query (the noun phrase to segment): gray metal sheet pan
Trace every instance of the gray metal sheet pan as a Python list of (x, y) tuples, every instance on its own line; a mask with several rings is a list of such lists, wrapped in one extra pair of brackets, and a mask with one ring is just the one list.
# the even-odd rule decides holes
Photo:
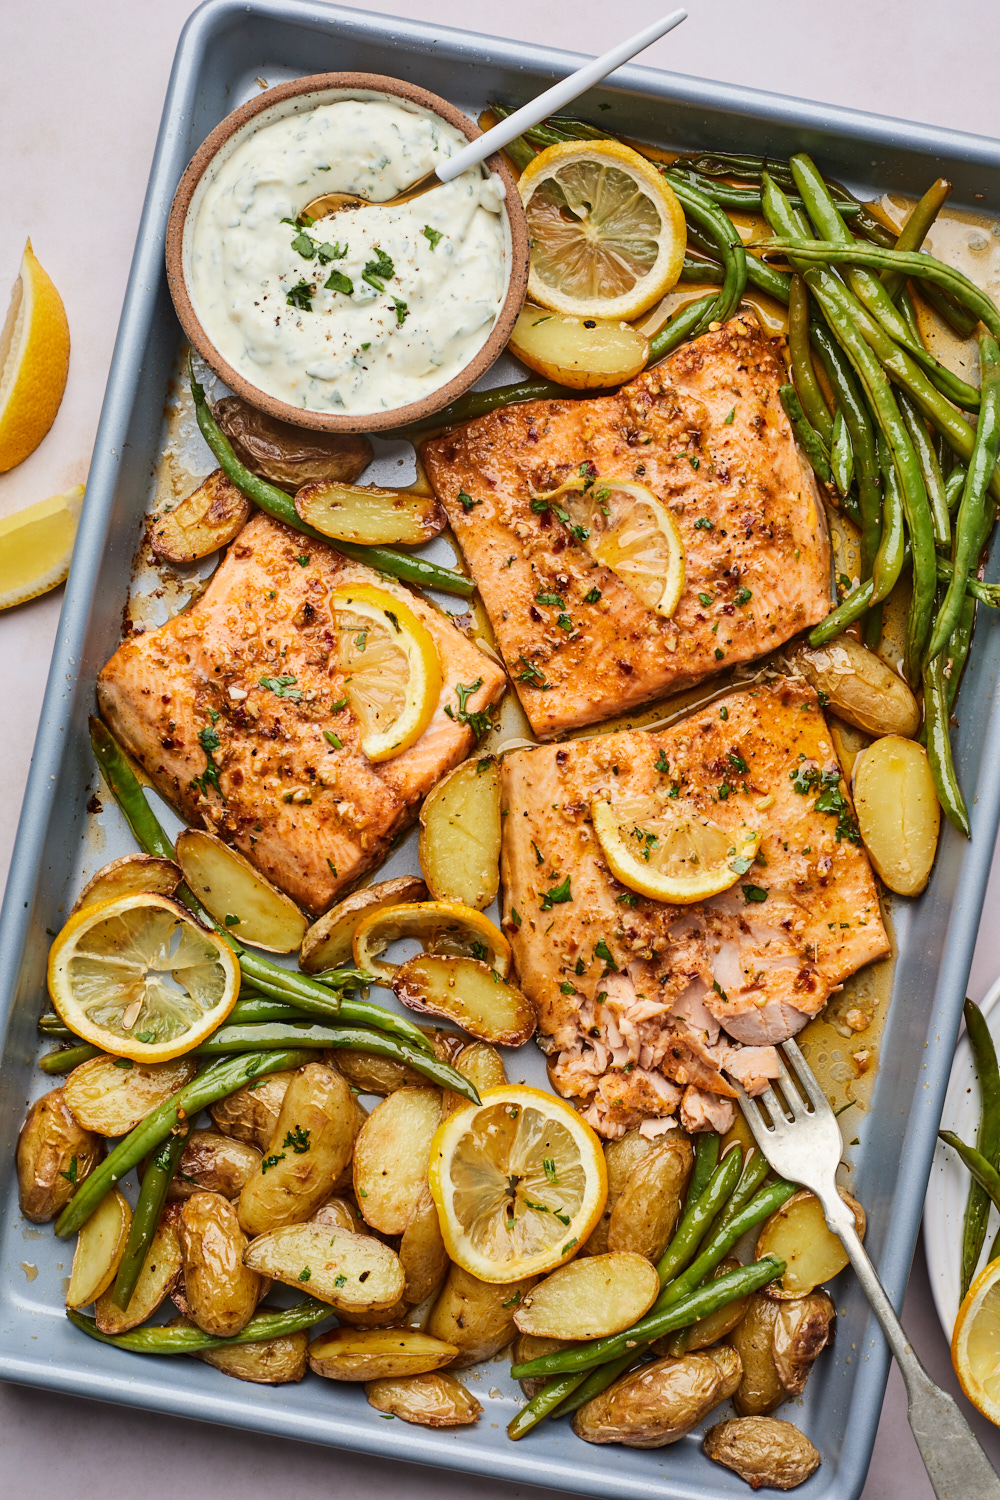
[[(174, 188), (192, 152), (222, 116), (256, 91), (258, 74), (272, 83), (304, 73), (351, 68), (411, 78), (473, 112), (493, 96), (519, 103), (581, 61), (575, 56), (304, 0), (212, 0), (193, 15), (183, 33), (171, 76), (98, 436), (0, 926), (0, 1020), (3, 1024), (0, 1155), (4, 1215), (0, 1240), (0, 1379), (249, 1429), (595, 1496), (679, 1500), (747, 1493), (740, 1479), (703, 1459), (695, 1436), (659, 1452), (587, 1447), (559, 1423), (512, 1445), (502, 1431), (520, 1398), (500, 1361), (472, 1373), (472, 1387), (486, 1408), (478, 1428), (436, 1432), (382, 1419), (356, 1390), (317, 1379), (274, 1389), (235, 1383), (196, 1361), (131, 1358), (77, 1335), (63, 1315), (62, 1292), (72, 1247), (22, 1222), (16, 1203), (13, 1146), (26, 1101), (45, 1087), (34, 1067), (49, 929), (58, 928), (84, 874), (132, 845), (113, 807), (96, 820), (85, 810), (96, 784), (86, 731), (96, 672), (115, 647), (163, 428), (163, 409), (180, 342), (163, 271), (164, 230)], [(897, 1305), (907, 1278), (1000, 812), (1000, 730), (995, 693), (1000, 633), (981, 616), (962, 702), (956, 761), (972, 805), (974, 836), (968, 845), (946, 827), (931, 887), (919, 901), (896, 906), (897, 969), (878, 1082), (852, 1154), (856, 1190), (869, 1210), (868, 1246)], [(1000, 210), (1000, 144), (993, 141), (630, 66), (586, 100), (584, 111), (616, 128), (668, 144), (789, 153), (804, 146), (854, 186), (918, 192), (939, 172), (952, 178), (960, 206)], [(860, 1493), (870, 1458), (887, 1371), (887, 1352), (855, 1282), (845, 1277), (836, 1289), (841, 1318), (835, 1351), (821, 1359), (801, 1405), (785, 1413), (808, 1431), (823, 1455), (823, 1466), (801, 1492), (805, 1500), (851, 1500)], [(509, 1070), (512, 1077), (541, 1078), (531, 1046)]]

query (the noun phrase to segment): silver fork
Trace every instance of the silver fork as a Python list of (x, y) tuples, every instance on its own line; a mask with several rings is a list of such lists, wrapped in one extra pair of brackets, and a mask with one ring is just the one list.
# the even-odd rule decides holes
[(1000, 1480), (953, 1398), (935, 1384), (915, 1353), (857, 1233), (852, 1209), (839, 1197), (835, 1174), (843, 1152), (840, 1128), (823, 1091), (795, 1042), (788, 1040), (779, 1051), (781, 1096), (773, 1086), (753, 1100), (740, 1090), (740, 1104), (754, 1138), (770, 1165), (783, 1177), (811, 1189), (821, 1203), (828, 1228), (840, 1238), (902, 1374), (907, 1389), (909, 1422), (938, 1500), (1000, 1500)]

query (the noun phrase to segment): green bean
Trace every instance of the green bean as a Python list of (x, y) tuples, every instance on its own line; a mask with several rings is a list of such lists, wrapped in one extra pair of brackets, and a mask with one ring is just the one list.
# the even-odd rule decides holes
[(39, 1031), (42, 1035), (64, 1041), (74, 1040), (79, 1041), (77, 1034), (71, 1031), (57, 1014), (48, 1013), (39, 1017), (37, 1025)]
[[(978, 1006), (966, 997), (964, 1008), (966, 1027), (980, 1089), (981, 1105), (976, 1147), (983, 1158), (995, 1168), (1000, 1154), (1000, 1069), (994, 1044), (987, 1024)], [(960, 1297), (964, 1298), (974, 1278), (986, 1236), (990, 1207), (990, 1196), (980, 1182), (974, 1179), (970, 1186), (964, 1222)]]
[(696, 1136), (692, 1172), (687, 1188), (683, 1210), (684, 1217), (706, 1190), (718, 1166), (721, 1148), (721, 1136), (715, 1131), (701, 1132)]
[(798, 442), (817, 477), (826, 485), (832, 484), (832, 477), (829, 454), (822, 439), (805, 415), (794, 386), (790, 384), (784, 384), (778, 388), (781, 402)]
[[(966, 579), (966, 601), (979, 601), (992, 608), (1000, 608), (1000, 584), (987, 584), (970, 574)], [(938, 555), (937, 562), (937, 574), (940, 581), (950, 582), (954, 575), (954, 565), (948, 560)]]
[[(908, 284), (904, 283), (897, 300), (900, 311), (906, 322), (914, 339), (918, 341), (922, 347), (926, 348), (926, 343), (920, 329), (916, 309), (908, 289)], [(975, 391), (976, 403), (978, 407), (978, 391)], [(973, 386), (968, 388), (972, 390), (976, 390)]]
[(976, 1148), (967, 1145), (951, 1130), (938, 1130), (938, 1136), (943, 1142), (953, 1148), (969, 1171), (975, 1182), (981, 1186), (988, 1198), (996, 1208), (1000, 1211), (1000, 1173), (990, 1160)]
[(729, 1198), (740, 1176), (741, 1162), (739, 1150), (732, 1148), (718, 1164), (700, 1195), (684, 1212), (671, 1240), (656, 1266), (661, 1286), (681, 1272), (697, 1253), (702, 1240), (719, 1212)]
[(965, 593), (965, 580), (978, 558), (981, 531), (984, 540), (992, 526), (987, 520), (987, 509), (992, 510), (987, 499), (987, 483), (995, 468), (1000, 447), (1000, 349), (992, 336), (984, 331), (980, 338), (980, 358), (982, 377), (982, 405), (975, 443), (956, 520), (953, 562), (955, 571), (936, 619), (928, 650), (929, 656), (936, 656), (942, 651), (957, 624)]
[(943, 654), (938, 654), (926, 662), (923, 673), (926, 746), (932, 776), (940, 805), (953, 826), (967, 838), (971, 836), (968, 814), (954, 768), (949, 731), (949, 708)]
[(276, 1022), (253, 1025), (223, 1025), (204, 1042), (193, 1048), (190, 1055), (210, 1057), (226, 1056), (250, 1051), (266, 1052), (276, 1048), (347, 1049), (364, 1051), (408, 1065), (439, 1086), (460, 1094), (475, 1105), (481, 1102), (473, 1084), (455, 1069), (432, 1054), (379, 1032), (358, 1027), (341, 1026), (333, 1027), (305, 1023), (285, 1024)]
[(414, 440), (428, 433), (476, 419), (502, 407), (537, 400), (561, 400), (582, 399), (587, 393), (582, 391), (569, 389), (547, 379), (538, 378), (480, 391), (471, 391), (425, 419), (393, 430), (389, 436)]
[(333, 547), (343, 555), (383, 573), (416, 585), (466, 597), (474, 593), (475, 583), (458, 572), (388, 548), (372, 546), (361, 546), (329, 538), (308, 525), (299, 517), (293, 500), (286, 492), (255, 475), (239, 461), (228, 439), (210, 411), (203, 388), (194, 376), (193, 359), (189, 356), (190, 385), (198, 426), (217, 462), (231, 483), (258, 507), (286, 525), (311, 538)]
[(827, 643), (860, 619), (870, 608), (874, 586), (872, 578), (868, 578), (856, 588), (850, 592), (828, 616), (810, 631), (807, 637), (808, 644), (814, 648)]
[[(952, 189), (952, 184), (943, 178), (938, 178), (913, 207), (896, 241), (895, 249), (914, 253), (919, 250)], [(905, 287), (906, 277), (897, 271), (882, 271), (881, 280), (889, 295), (895, 300)]]
[(909, 432), (923, 475), (930, 511), (935, 545), (949, 548), (951, 540), (950, 516), (944, 481), (933, 442), (930, 437), (924, 420), (912, 400), (901, 391), (897, 398), (900, 411)]
[(744, 293), (747, 280), (747, 258), (737, 230), (725, 213), (696, 188), (682, 178), (672, 179), (669, 173), (665, 174), (684, 210), (686, 219), (691, 220), (713, 241), (722, 263), (724, 274), (723, 285), (716, 299), (716, 306), (704, 315), (702, 324), (696, 326), (695, 334), (703, 332), (711, 321), (725, 323), (736, 310)]
[(964, 489), (967, 472), (966, 465), (956, 464), (945, 482), (945, 491), (949, 512), (953, 512), (959, 505)]
[[(685, 169), (682, 179), (695, 187), (719, 207), (754, 214), (761, 212), (761, 192), (753, 188), (739, 187), (726, 183), (715, 182)], [(859, 205), (844, 203), (841, 210), (846, 216), (855, 217), (859, 211)], [(673, 185), (678, 173), (675, 162), (663, 173)], [(791, 200), (795, 206), (802, 206), (801, 200), (792, 195)]]
[(720, 265), (715, 261), (695, 258), (686, 255), (683, 264), (679, 281), (681, 283), (721, 285), (722, 278)]
[(854, 464), (853, 452), (850, 436), (842, 410), (838, 407), (834, 421), (830, 457), (830, 465), (837, 491), (841, 501), (846, 501), (850, 495), (853, 482)]
[(886, 599), (893, 590), (902, 570), (904, 551), (904, 512), (897, 472), (887, 443), (880, 433), (877, 444), (883, 481), (883, 527), (880, 545), (873, 569), (874, 588), (872, 602), (877, 604)]
[[(788, 304), (791, 276), (770, 266), (751, 251), (756, 247), (746, 247), (747, 283), (769, 295), (783, 305)], [(688, 243), (714, 260), (718, 260), (718, 253), (712, 240), (698, 231), (697, 226), (688, 223)]]
[(746, 1153), (741, 1176), (728, 1202), (725, 1206), (716, 1224), (712, 1226), (709, 1236), (710, 1240), (717, 1231), (721, 1231), (741, 1212), (763, 1184), (770, 1170), (768, 1162), (757, 1147), (753, 1146)]
[(114, 1284), (112, 1302), (121, 1310), (127, 1309), (159, 1222), (168, 1191), (186, 1144), (186, 1134), (171, 1135), (153, 1155), (144, 1174), (126, 1245)]
[(287, 1050), (226, 1058), (207, 1068), (189, 1083), (151, 1111), (109, 1154), (82, 1184), (56, 1220), (55, 1233), (62, 1239), (77, 1231), (90, 1217), (108, 1192), (151, 1151), (157, 1147), (181, 1124), (193, 1119), (211, 1104), (231, 1094), (254, 1078), (263, 1077), (278, 1071), (298, 1068), (312, 1059), (309, 1050)]
[(853, 371), (825, 322), (814, 318), (810, 328), (810, 338), (830, 383), (850, 436), (858, 488), (858, 522), (861, 533), (861, 580), (869, 579), (881, 536), (882, 490), (872, 418)]
[(779, 1179), (755, 1194), (740, 1210), (727, 1220), (714, 1227), (703, 1243), (695, 1260), (671, 1282), (663, 1274), (664, 1259), (659, 1263), (657, 1269), (661, 1279), (661, 1291), (652, 1311), (656, 1312), (688, 1297), (710, 1274), (744, 1234), (782, 1206), (796, 1191), (795, 1185)]
[(507, 1436), (515, 1441), (523, 1437), (548, 1416), (586, 1380), (586, 1373), (559, 1377), (551, 1381), (530, 1400), (517, 1414), (507, 1426)]
[[(565, 1398), (551, 1415), (557, 1419), (570, 1415), (601, 1393), (637, 1362), (637, 1351), (631, 1351), (615, 1360), (610, 1361), (591, 1370), (572, 1394)], [(643, 1349), (649, 1346), (643, 1345)]]
[(693, 337), (700, 331), (708, 313), (716, 306), (718, 298), (714, 293), (687, 304), (675, 313), (651, 339), (648, 366), (653, 366), (688, 339)]
[(522, 135), (511, 140), (503, 149), (519, 173), (525, 169), (537, 153)]
[[(950, 716), (956, 701), (971, 645), (975, 619), (975, 601), (977, 594), (972, 598), (966, 598), (958, 625), (953, 633), (948, 645), (946, 668), (947, 672), (946, 685), (947, 708)], [(984, 602), (994, 604), (993, 599)], [(971, 586), (967, 582), (967, 590)]]
[(291, 1022), (306, 1019), (305, 1014), (291, 1004), (270, 999), (262, 996), (245, 997), (242, 986), (240, 998), (226, 1018), (226, 1024), (231, 1025), (270, 1022)]
[(788, 340), (792, 380), (804, 413), (828, 450), (833, 435), (833, 422), (812, 363), (809, 336), (810, 310), (808, 288), (800, 276), (794, 275), (791, 282), (789, 303)]
[(78, 1046), (61, 1048), (43, 1055), (39, 1061), (39, 1067), (46, 1075), (61, 1075), (69, 1072), (82, 1063), (101, 1054), (101, 1049), (89, 1044), (81, 1044)]
[(307, 1298), (287, 1309), (257, 1311), (238, 1335), (224, 1338), (214, 1337), (193, 1326), (148, 1325), (117, 1335), (104, 1334), (99, 1331), (95, 1319), (67, 1308), (67, 1317), (79, 1329), (95, 1340), (130, 1352), (163, 1355), (190, 1354), (209, 1349), (232, 1347), (249, 1343), (267, 1341), (286, 1336), (312, 1326), (332, 1316), (334, 1310), (330, 1305), (312, 1298)]
[(678, 1328), (688, 1326), (740, 1297), (748, 1295), (780, 1277), (785, 1269), (785, 1262), (773, 1256), (765, 1256), (761, 1260), (728, 1273), (670, 1305), (648, 1314), (631, 1328), (619, 1334), (572, 1347), (512, 1367), (511, 1376), (516, 1379), (586, 1370), (627, 1353), (634, 1354), (641, 1343), (648, 1343)]

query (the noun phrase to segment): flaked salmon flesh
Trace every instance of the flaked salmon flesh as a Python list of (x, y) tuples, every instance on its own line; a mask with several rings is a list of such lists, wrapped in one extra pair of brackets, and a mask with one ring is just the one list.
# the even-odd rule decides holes
[[(831, 607), (829, 537), (812, 474), (801, 458), (778, 394), (785, 375), (778, 347), (747, 314), (692, 342), (615, 393), (582, 400), (538, 401), (502, 408), (424, 443), (422, 459), (480, 590), (503, 658), (537, 737), (545, 738), (610, 717), (770, 651), (823, 618)], [(668, 508), (679, 528), (685, 552), (685, 586), (673, 618), (665, 619), (644, 604), (614, 572), (595, 560), (579, 536), (536, 498), (579, 476), (640, 482)]]
[[(733, 1118), (733, 1078), (754, 1094), (778, 1073), (774, 1045), (799, 1031), (850, 973), (890, 951), (873, 876), (818, 698), (800, 679), (781, 678), (767, 685), (732, 692), (662, 732), (629, 731), (510, 752), (502, 763), (504, 928), (510, 939), (521, 986), (536, 1005), (552, 1083), (600, 1133), (611, 1138), (635, 1126), (653, 1135), (678, 1121), (688, 1129), (727, 1129)], [(661, 815), (704, 816), (731, 834), (749, 826), (762, 834), (757, 858), (725, 892), (691, 905), (670, 905), (635, 893), (612, 876), (592, 826), (591, 804), (605, 796), (630, 819), (636, 805), (659, 807)]]
[[(214, 830), (246, 855), (260, 871), (311, 913), (321, 913), (354, 880), (381, 861), (430, 788), (470, 752), (474, 736), (461, 714), (457, 685), (474, 688), (463, 707), (466, 717), (498, 701), (506, 687), (505, 675), (442, 614), (410, 590), (257, 512), (239, 533), (198, 602), (153, 632), (127, 638), (98, 676), (98, 699), (108, 725), (148, 773), (155, 786), (195, 824)], [(433, 717), (420, 739), (396, 757), (373, 765), (360, 749), (361, 727), (347, 704), (329, 598), (332, 589), (357, 582), (373, 585), (405, 602), (431, 634), (440, 659), (443, 687)], [(217, 787), (205, 774), (211, 762), (217, 769)]]

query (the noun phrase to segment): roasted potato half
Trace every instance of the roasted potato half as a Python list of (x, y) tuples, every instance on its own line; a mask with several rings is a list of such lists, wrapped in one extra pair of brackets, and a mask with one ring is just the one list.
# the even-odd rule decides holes
[(634, 1128), (617, 1139), (603, 1143), (608, 1179), (608, 1194), (602, 1217), (578, 1254), (586, 1256), (606, 1253), (608, 1249), (608, 1232), (612, 1212), (632, 1171), (644, 1157), (657, 1149), (657, 1142), (642, 1135)]
[[(521, 1364), (570, 1347), (570, 1341), (550, 1338), (541, 1338), (528, 1334), (518, 1333), (511, 1348), (511, 1365)], [(529, 1400), (548, 1383), (550, 1376), (522, 1378), (519, 1383), (524, 1394)]]
[(389, 1309), (400, 1301), (404, 1287), (404, 1273), (399, 1259), (391, 1249), (373, 1235), (351, 1233), (337, 1228), (309, 1223), (289, 1226), (255, 1238), (245, 1251), (245, 1263), (257, 1271), (325, 1301), (346, 1314)]
[(68, 1075), (64, 1085), (65, 1102), (81, 1125), (104, 1136), (121, 1136), (127, 1134), (154, 1108), (169, 1098), (195, 1076), (197, 1064), (193, 1058), (179, 1058), (164, 1063), (146, 1064), (102, 1054), (81, 1064)]
[(63, 1088), (48, 1092), (31, 1106), (19, 1133), (16, 1151), (16, 1162), (21, 1212), (32, 1223), (46, 1222), (56, 1217), (101, 1159), (104, 1146), (99, 1136), (81, 1126), (66, 1104)]
[(732, 1394), (740, 1377), (740, 1359), (734, 1349), (724, 1345), (713, 1351), (686, 1355), (679, 1359), (662, 1359), (624, 1376), (577, 1411), (572, 1424), (574, 1432), (585, 1441), (599, 1444), (616, 1443), (638, 1448), (657, 1448), (676, 1442), (692, 1429), (720, 1402)]
[(607, 1244), (610, 1251), (628, 1251), (644, 1256), (651, 1261), (659, 1260), (679, 1218), (693, 1162), (693, 1149), (687, 1138), (671, 1134), (638, 1161), (630, 1173), (613, 1207), (608, 1224)]
[(243, 1262), (248, 1240), (241, 1229), (234, 1206), (218, 1193), (198, 1191), (184, 1202), (179, 1221), (179, 1237), (183, 1260), (184, 1300), (191, 1318), (205, 1332), (218, 1337), (230, 1337), (240, 1332), (253, 1314), (262, 1291), (261, 1276)]
[(729, 1336), (743, 1363), (743, 1377), (734, 1401), (739, 1415), (766, 1415), (789, 1397), (801, 1395), (814, 1361), (834, 1335), (835, 1313), (832, 1301), (825, 1292), (815, 1291), (801, 1298), (778, 1301), (759, 1292), (750, 1299), (745, 1316)]
[(401, 1236), (398, 1253), (406, 1278), (404, 1294), (407, 1301), (415, 1306), (425, 1301), (438, 1287), (443, 1279), (448, 1266), (448, 1259), (441, 1232), (437, 1210), (429, 1190), (425, 1187)]
[(827, 644), (814, 648), (804, 646), (794, 655), (793, 664), (818, 692), (823, 693), (831, 712), (872, 736), (893, 735), (910, 739), (919, 731), (921, 712), (913, 693), (899, 675), (860, 642), (845, 634)]
[(303, 941), (299, 958), (299, 966), (303, 971), (311, 974), (351, 963), (353, 959), (353, 935), (362, 918), (372, 912), (393, 906), (426, 901), (428, 893), (425, 882), (417, 877), (405, 876), (371, 885), (346, 897), (310, 926)]
[(110, 1284), (96, 1300), (95, 1313), (97, 1326), (100, 1332), (111, 1335), (125, 1332), (144, 1323), (161, 1304), (172, 1289), (181, 1271), (183, 1260), (179, 1236), (180, 1204), (167, 1204), (149, 1246), (135, 1286), (126, 1308), (121, 1310), (113, 1301), (114, 1285)]
[(424, 1076), (408, 1065), (389, 1058), (382, 1058), (369, 1053), (347, 1049), (337, 1049), (335, 1057), (336, 1065), (350, 1084), (364, 1094), (372, 1094), (384, 1097), (405, 1086), (421, 1087), (426, 1083)]
[[(800, 1190), (766, 1220), (759, 1234), (755, 1254), (757, 1260), (771, 1253), (786, 1262), (786, 1268), (781, 1278), (767, 1287), (767, 1296), (780, 1299), (804, 1297), (820, 1284), (833, 1279), (848, 1263), (848, 1257), (840, 1240), (827, 1228), (819, 1201), (809, 1190)], [(839, 1195), (854, 1211), (858, 1235), (863, 1239), (866, 1226), (866, 1217), (862, 1205), (843, 1189)]]
[(194, 1129), (189, 1135), (175, 1174), (168, 1187), (168, 1200), (186, 1199), (197, 1191), (215, 1192), (231, 1200), (237, 1198), (245, 1184), (260, 1168), (262, 1154), (255, 1147), (215, 1131)]
[(323, 1227), (338, 1228), (348, 1232), (367, 1234), (368, 1229), (358, 1209), (341, 1196), (333, 1196), (326, 1201), (313, 1215), (308, 1222)]
[(435, 497), (400, 490), (335, 482), (307, 484), (295, 495), (295, 507), (301, 519), (318, 531), (332, 539), (356, 544), (383, 545), (398, 543), (416, 545), (429, 541), (443, 529), (447, 517)]
[(339, 481), (353, 483), (371, 462), (373, 450), (367, 437), (360, 434), (327, 433), (300, 428), (270, 416), (233, 395), (218, 401), (213, 408), (216, 420), (228, 438), (238, 459), (255, 474), (292, 493), (307, 484)]
[(307, 1221), (329, 1196), (351, 1158), (356, 1126), (356, 1113), (350, 1089), (341, 1073), (321, 1063), (309, 1063), (294, 1075), (284, 1095), (274, 1132), (258, 1169), (245, 1183), (240, 1193), (238, 1209), (240, 1225), (250, 1237), (275, 1229)]
[(451, 1368), (462, 1368), (491, 1357), (509, 1344), (517, 1332), (514, 1320), (515, 1311), (536, 1281), (536, 1277), (499, 1285), (483, 1283), (453, 1262), (428, 1320), (426, 1330), (431, 1336), (456, 1345), (460, 1352)]
[(210, 555), (233, 540), (247, 519), (251, 508), (250, 502), (226, 476), (221, 468), (217, 468), (190, 494), (172, 509), (159, 513), (150, 527), (149, 540), (152, 551), (160, 558), (176, 564), (188, 564)]
[(779, 1303), (761, 1293), (756, 1293), (750, 1299), (743, 1318), (730, 1333), (730, 1342), (740, 1355), (742, 1366), (741, 1382), (734, 1399), (735, 1410), (741, 1415), (763, 1415), (772, 1411), (786, 1399), (787, 1392), (776, 1370), (773, 1353), (774, 1330)]
[(131, 1208), (118, 1190), (111, 1190), (78, 1233), (66, 1297), (67, 1306), (76, 1309), (85, 1307), (100, 1297), (113, 1281), (124, 1253), (132, 1220)]
[(398, 966), (391, 986), (403, 1004), (413, 1010), (447, 1017), (479, 1040), (514, 1047), (528, 1041), (536, 1029), (536, 1016), (532, 1004), (520, 990), (502, 978), (489, 964), (470, 958), (423, 953)]
[(262, 1152), (267, 1149), (274, 1135), (284, 1096), (295, 1074), (293, 1070), (284, 1070), (254, 1080), (211, 1106), (210, 1113), (217, 1128), (225, 1135), (253, 1146)]
[(888, 735), (875, 741), (856, 758), (853, 780), (853, 793), (861, 838), (877, 872), (889, 889), (904, 896), (915, 896), (925, 888), (935, 858), (940, 828), (940, 808), (926, 751), (914, 740)]
[(499, 890), (499, 865), (501, 837), (499, 764), (493, 756), (473, 757), (460, 764), (433, 788), (423, 802), (420, 815), (419, 861), (428, 887), (435, 900), (461, 903), (481, 911), (490, 905)]
[(649, 357), (649, 342), (639, 330), (624, 322), (577, 317), (554, 313), (532, 306), (524, 306), (509, 341), (509, 351), (530, 369), (565, 386), (576, 389), (613, 388), (631, 379), (645, 367)]
[(377, 1105), (360, 1130), (355, 1143), (353, 1172), (354, 1190), (362, 1213), (367, 1223), (382, 1233), (392, 1235), (404, 1233), (426, 1191), (431, 1142), (441, 1117), (441, 1094), (436, 1088), (400, 1088)]
[(733, 1470), (754, 1489), (765, 1488), (787, 1490), (798, 1486), (811, 1476), (820, 1465), (820, 1454), (808, 1438), (790, 1423), (765, 1416), (745, 1416), (714, 1424), (703, 1437), (703, 1450), (710, 1459)]
[(478, 1421), (483, 1409), (477, 1399), (453, 1376), (443, 1371), (434, 1371), (413, 1376), (377, 1380), (365, 1385), (365, 1393), (370, 1406), (411, 1423), (435, 1428), (469, 1425)]
[(836, 1313), (832, 1300), (827, 1293), (817, 1290), (804, 1297), (779, 1303), (773, 1334), (772, 1349), (776, 1373), (789, 1396), (802, 1395), (813, 1364), (821, 1351), (834, 1337)]
[(308, 926), (307, 920), (291, 899), (265, 879), (243, 856), (212, 833), (195, 829), (185, 829), (176, 839), (175, 852), (186, 881), (213, 918), (240, 940), (267, 951), (287, 953), (297, 950), (303, 942)]
[(303, 1378), (307, 1369), (308, 1336), (305, 1330), (270, 1340), (200, 1351), (197, 1357), (229, 1376), (253, 1383), (272, 1385), (297, 1382)]
[(102, 867), (84, 887), (71, 910), (70, 917), (90, 905), (136, 893), (153, 892), (167, 896), (173, 895), (182, 877), (180, 869), (173, 861), (143, 853), (134, 853), (117, 859)]
[(308, 1357), (309, 1366), (315, 1373), (334, 1380), (362, 1382), (403, 1377), (436, 1370), (449, 1363), (458, 1352), (457, 1348), (416, 1330), (401, 1328), (361, 1330), (340, 1327), (315, 1339), (309, 1346)]
[[(480, 1095), (487, 1089), (504, 1085), (508, 1082), (501, 1056), (492, 1046), (483, 1042), (476, 1042), (463, 1048), (454, 1060), (455, 1068), (473, 1083)], [(442, 1119), (468, 1102), (464, 1097), (450, 1090), (444, 1090), (442, 1104)]]
[(642, 1255), (630, 1253), (609, 1253), (576, 1260), (555, 1270), (527, 1292), (514, 1310), (514, 1322), (520, 1331), (541, 1338), (568, 1340), (592, 1339), (614, 1334), (630, 1327), (646, 1314), (659, 1294), (660, 1286), (656, 1270)]

